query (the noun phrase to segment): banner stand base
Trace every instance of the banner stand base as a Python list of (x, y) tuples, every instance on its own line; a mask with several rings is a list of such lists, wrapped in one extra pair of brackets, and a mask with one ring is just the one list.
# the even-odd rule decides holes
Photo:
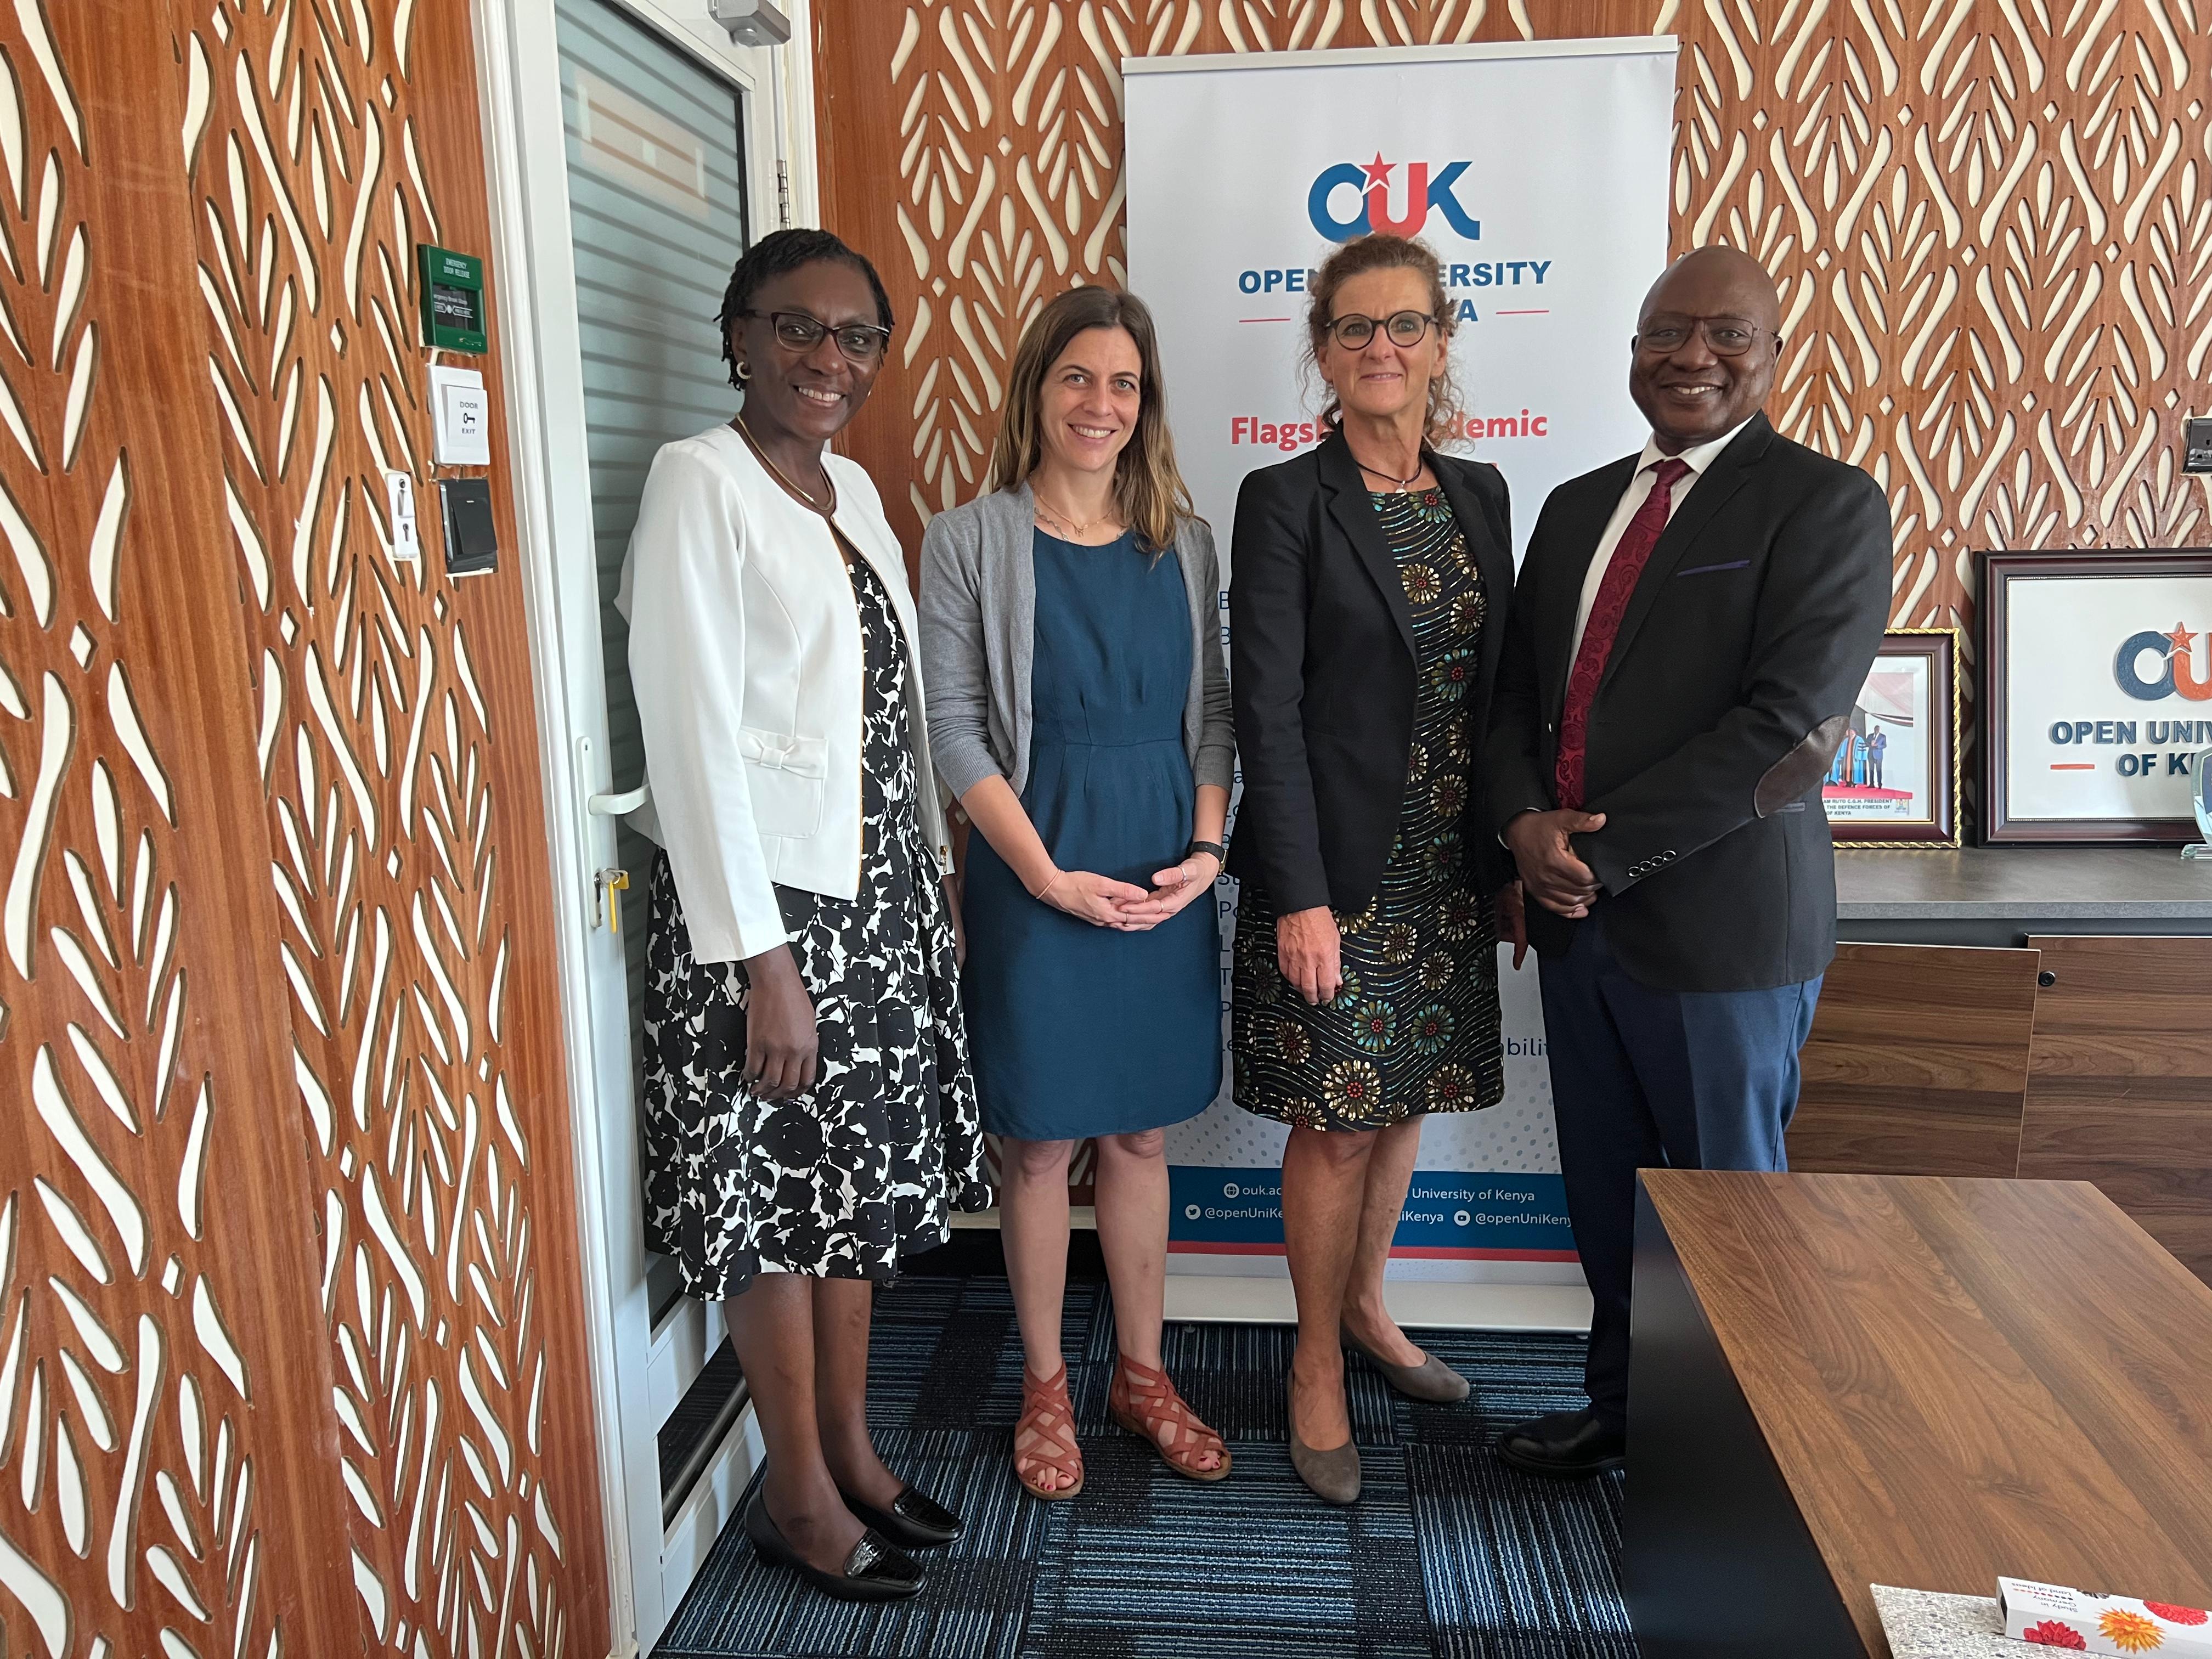
[[(1385, 1303), (1395, 1320), (1407, 1328), (1587, 1333), (1591, 1304), (1588, 1290), (1579, 1285), (1477, 1283), (1390, 1279), (1385, 1282)], [(1287, 1277), (1235, 1275), (1230, 1277), (1171, 1271), (1165, 1285), (1165, 1317), (1173, 1322), (1291, 1324), (1297, 1320), (1292, 1290)]]
[[(998, 1230), (1000, 1226), (1000, 1211), (995, 1206), (984, 1211), (956, 1212), (950, 1217), (950, 1224), (955, 1231), (977, 1229)], [(1097, 1226), (1095, 1206), (1071, 1205), (1070, 1209), (1070, 1224), (1073, 1229), (1095, 1231)]]

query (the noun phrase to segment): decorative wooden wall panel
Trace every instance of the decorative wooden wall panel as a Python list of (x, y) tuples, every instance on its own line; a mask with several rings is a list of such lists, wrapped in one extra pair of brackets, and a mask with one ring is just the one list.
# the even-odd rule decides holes
[(978, 489), (1012, 343), (1036, 306), (1066, 285), (1121, 279), (1121, 57), (1671, 32), (1682, 39), (1672, 206), (1676, 249), (1724, 240), (1758, 253), (1784, 287), (1790, 346), (1771, 411), (1791, 436), (1868, 467), (1889, 492), (1899, 539), (1893, 617), (1901, 625), (1970, 625), (1972, 549), (2183, 544), (2208, 538), (2207, 487), (2179, 473), (2179, 422), (2212, 368), (2212, 0), (816, 0), (825, 222), (878, 258), (904, 324), (899, 351), (855, 431), (852, 451), (908, 510), (903, 531)]
[[(605, 1651), (605, 1577), (587, 1391), (532, 702), (518, 578), (447, 579), (427, 504), (428, 567), (390, 560), (381, 470), (432, 477), (411, 252), (417, 240), (483, 252), (489, 239), (468, 12), (463, 0), (198, 0), (152, 14), (90, 0), (48, 20), (31, 0), (0, 40), (0, 293), (9, 546), (0, 567), (0, 1075), (44, 1126), (0, 1171), (0, 1652), (70, 1654), (392, 1651), (427, 1658)], [(516, 534), (502, 491), (494, 489), (502, 544)]]
[(276, 930), (262, 835), (236, 833), (253, 773), (251, 718), (221, 537), (220, 467), (201, 354), (183, 248), (191, 237), (184, 192), (146, 184), (176, 178), (185, 105), (167, 33), (119, 0), (89, 0), (47, 13), (27, 5), (0, 46), (0, 1097), (8, 1101), (0, 1195), (0, 1651), (47, 1658), (107, 1652), (205, 1656), (341, 1654), (352, 1641), (321, 1589), (346, 1583), (343, 1522), (325, 1499), (333, 1429), (295, 1114), (280, 1085), (287, 1064), (282, 991), (239, 945)]
[[(331, 0), (216, 0), (183, 45), (193, 101), (185, 128), (211, 379), (222, 407), (234, 568), (255, 691), (258, 757), (282, 927), (273, 945), (292, 994), (292, 1050), (314, 1196), (356, 1583), (368, 1629), (381, 1646), (462, 1655), (602, 1650), (586, 1369), (576, 1360), (580, 1309), (534, 724), (520, 588), (513, 574), (459, 583), (444, 576), (432, 527), (426, 562), (391, 561), (381, 471), (395, 467), (421, 480), (427, 517), (436, 501), (413, 247), (420, 240), (482, 252), (489, 240), (465, 4), (342, 6)], [(516, 534), (503, 492), (494, 492), (503, 545)], [(495, 358), (471, 361), (499, 395)]]

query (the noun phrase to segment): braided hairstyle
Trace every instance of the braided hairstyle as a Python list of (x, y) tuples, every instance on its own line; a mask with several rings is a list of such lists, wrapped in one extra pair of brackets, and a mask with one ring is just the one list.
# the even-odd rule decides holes
[(721, 334), (722, 355), (732, 386), (741, 386), (732, 343), (732, 329), (749, 308), (757, 290), (770, 280), (821, 260), (845, 264), (865, 275), (874, 297), (881, 325), (889, 330), (896, 325), (888, 295), (872, 262), (830, 231), (811, 228), (790, 228), (772, 233), (748, 248), (735, 264), (716, 320)]

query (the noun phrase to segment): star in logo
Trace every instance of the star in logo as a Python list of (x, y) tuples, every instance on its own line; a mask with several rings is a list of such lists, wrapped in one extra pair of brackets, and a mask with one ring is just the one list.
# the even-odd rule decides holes
[(2188, 677), (2191, 661), (2194, 661), (2197, 636), (2177, 622), (2172, 633), (2166, 635), (2166, 659), (2174, 665), (2174, 672), (2180, 677)]
[(1366, 181), (1364, 189), (1387, 188), (1390, 174), (1395, 165), (1383, 161), (1378, 149), (1376, 158), (1370, 163), (1363, 165), (1361, 168)]

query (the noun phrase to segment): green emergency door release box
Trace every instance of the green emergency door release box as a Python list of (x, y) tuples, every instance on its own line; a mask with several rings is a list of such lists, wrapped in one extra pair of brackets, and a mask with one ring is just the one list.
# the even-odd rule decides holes
[(421, 313), (424, 343), (437, 349), (480, 355), (489, 349), (483, 295), (483, 265), (482, 258), (422, 243), (416, 247), (421, 289)]

